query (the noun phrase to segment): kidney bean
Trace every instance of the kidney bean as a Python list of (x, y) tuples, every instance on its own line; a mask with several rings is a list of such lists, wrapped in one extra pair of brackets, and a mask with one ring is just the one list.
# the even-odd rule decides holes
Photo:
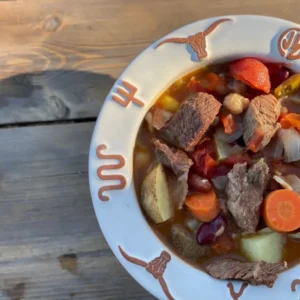
[(217, 238), (217, 237), (221, 236), (224, 232), (226, 227), (226, 223), (224, 219), (219, 215), (212, 221), (208, 223), (203, 223), (199, 228), (197, 232), (196, 237), (198, 244), (203, 245), (213, 244)]
[(196, 192), (204, 192), (204, 193), (208, 192), (212, 190), (212, 186), (210, 182), (206, 179), (196, 174), (191, 174), (188, 179), (188, 183), (190, 188), (194, 190)]

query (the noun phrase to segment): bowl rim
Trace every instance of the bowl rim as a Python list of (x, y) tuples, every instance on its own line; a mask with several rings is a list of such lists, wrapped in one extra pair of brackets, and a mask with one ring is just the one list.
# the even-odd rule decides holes
[[(92, 137), (89, 154), (89, 181), (91, 195), (95, 212), (103, 234), (115, 255), (128, 272), (148, 291), (160, 299), (196, 299), (195, 295), (201, 292), (192, 278), (200, 281), (207, 288), (201, 293), (209, 299), (224, 297), (224, 293), (228, 294), (229, 300), (231, 289), (225, 285), (230, 283), (237, 291), (242, 287), (242, 283), (235, 283), (228, 281), (217, 281), (205, 273), (191, 266), (180, 258), (157, 237), (148, 224), (139, 206), (133, 181), (132, 167), (133, 149), (139, 127), (147, 112), (159, 95), (178, 78), (198, 68), (218, 61), (247, 56), (265, 58), (286, 63), (293, 63), (292, 68), (300, 73), (300, 60), (290, 60), (280, 54), (278, 40), (287, 29), (300, 28), (298, 24), (282, 19), (272, 17), (255, 15), (227, 15), (200, 20), (186, 25), (170, 33), (148, 47), (132, 61), (122, 73), (110, 91), (99, 114)], [(203, 31), (213, 23), (222, 19), (229, 19), (233, 22), (224, 22), (209, 38), (207, 49), (208, 57), (199, 60), (192, 48), (171, 43), (155, 48), (159, 43), (168, 38), (177, 36), (184, 37)], [(279, 295), (277, 285), (287, 286), (286, 297), (297, 296), (291, 292), (291, 280), (297, 278), (297, 272), (300, 268), (296, 267), (281, 274), (272, 290), (272, 296)], [(259, 298), (271, 295), (264, 287), (251, 287), (246, 288), (243, 299), (251, 299), (255, 295)], [(109, 201), (99, 201), (98, 190), (104, 186), (119, 181), (120, 189), (101, 192), (102, 197), (110, 197)], [(120, 99), (117, 91), (120, 87), (135, 94), (127, 104)], [(174, 284), (178, 271), (181, 275), (180, 283), (184, 277), (184, 285)], [(136, 242), (136, 238), (145, 239), (139, 246)], [(115, 161), (109, 166), (104, 160)], [(252, 41), (259, 40), (259, 48)], [(134, 236), (130, 236), (125, 232), (134, 232)], [(107, 179), (109, 175), (113, 175), (112, 181)], [(160, 270), (155, 272), (153, 265)], [(262, 26), (265, 31), (259, 31)], [(247, 41), (248, 36), (253, 37)], [(115, 223), (110, 223), (113, 218)], [(176, 66), (173, 65), (176, 58)]]

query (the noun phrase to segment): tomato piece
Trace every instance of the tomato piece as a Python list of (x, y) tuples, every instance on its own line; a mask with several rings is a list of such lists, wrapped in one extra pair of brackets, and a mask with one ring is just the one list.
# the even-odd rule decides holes
[(238, 126), (232, 114), (228, 112), (222, 112), (220, 115), (220, 119), (223, 124), (224, 128), (224, 132), (227, 134), (232, 134), (238, 130)]
[(189, 83), (189, 87), (188, 87), (190, 92), (193, 93), (202, 92), (206, 92), (205, 88), (202, 87), (200, 81), (196, 80), (195, 78), (191, 78), (190, 82)]
[(229, 68), (230, 70), (230, 74), (236, 79), (241, 81), (246, 84), (255, 89), (264, 91), (265, 93), (269, 93), (271, 88), (271, 84), (270, 79), (268, 68), (264, 64), (258, 60), (253, 58), (245, 58), (235, 62), (231, 64)]

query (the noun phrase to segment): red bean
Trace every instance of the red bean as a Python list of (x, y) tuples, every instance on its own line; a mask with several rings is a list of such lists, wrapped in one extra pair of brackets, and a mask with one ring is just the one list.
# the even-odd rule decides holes
[(191, 174), (188, 179), (188, 182), (189, 186), (193, 191), (198, 192), (203, 192), (205, 193), (211, 191), (212, 187), (211, 183), (206, 179), (196, 174)]
[(226, 227), (226, 223), (222, 216), (217, 216), (214, 220), (208, 223), (203, 223), (200, 227), (197, 232), (196, 237), (198, 244), (203, 245), (213, 244), (217, 237), (221, 236), (224, 232)]

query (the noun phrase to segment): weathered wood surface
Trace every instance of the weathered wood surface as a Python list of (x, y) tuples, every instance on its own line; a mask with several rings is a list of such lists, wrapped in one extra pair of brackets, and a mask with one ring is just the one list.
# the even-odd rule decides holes
[(0, 300), (49, 300), (78, 299), (86, 300), (107, 299), (154, 299), (133, 280), (113, 255), (100, 231), (92, 206), (88, 185), (88, 147), (94, 123), (87, 123), (0, 129), (1, 142), (0, 153), (0, 253)]
[[(152, 1), (130, 0), (17, 0), (15, 1), (0, 1), (0, 79), (11, 78), (0, 83), (0, 124), (40, 121), (84, 118), (96, 116), (106, 95), (110, 89), (115, 79), (131, 60), (143, 49), (162, 36), (179, 27), (202, 18), (219, 15), (232, 14), (262, 14), (285, 18), (299, 23), (298, 0), (212, 0), (208, 3), (203, 0), (158, 0)], [(35, 71), (39, 74), (32, 75)]]

